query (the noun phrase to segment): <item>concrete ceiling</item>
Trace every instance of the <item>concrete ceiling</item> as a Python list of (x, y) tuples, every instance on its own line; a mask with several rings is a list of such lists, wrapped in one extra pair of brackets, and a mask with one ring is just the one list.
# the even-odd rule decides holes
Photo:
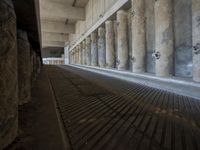
[(75, 33), (75, 25), (76, 21), (81, 20), (85, 20), (85, 7), (88, 1), (89, 0), (40, 0), (40, 16), (41, 22), (42, 42), (42, 46), (43, 48), (48, 47), (64, 47), (65, 42), (69, 41), (68, 40), (68, 35), (71, 34)]

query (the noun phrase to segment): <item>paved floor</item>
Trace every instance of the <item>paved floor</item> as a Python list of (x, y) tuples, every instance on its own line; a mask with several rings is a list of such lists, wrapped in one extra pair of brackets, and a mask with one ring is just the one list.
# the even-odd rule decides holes
[(46, 73), (45, 68), (43, 68), (32, 90), (32, 99), (30, 103), (24, 105), (19, 107), (19, 134), (18, 138), (5, 150), (64, 150), (64, 146), (57, 117), (56, 112), (55, 106), (53, 102), (55, 101), (53, 98), (53, 93)]
[(69, 66), (46, 66), (46, 68), (55, 96), (65, 128), (66, 133), (70, 142), (70, 146), (72, 150), (130, 150), (182, 150), (200, 150), (200, 101), (187, 97), (140, 85), (130, 83), (109, 77), (85, 71)]

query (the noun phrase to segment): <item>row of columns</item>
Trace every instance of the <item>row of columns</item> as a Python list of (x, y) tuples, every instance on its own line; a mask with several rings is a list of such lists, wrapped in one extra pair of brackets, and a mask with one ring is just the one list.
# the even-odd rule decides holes
[[(109, 20), (105, 22), (105, 30), (102, 26), (98, 28), (98, 36), (96, 32), (94, 32), (89, 36), (80, 44), (71, 51), (70, 56), (70, 63), (75, 64), (79, 64), (95, 66), (111, 68), (115, 67), (119, 70), (127, 70), (129, 57), (128, 52), (128, 21), (127, 12), (123, 10), (119, 10), (117, 13), (117, 22)], [(172, 0), (157, 0), (155, 3), (155, 51), (154, 56), (156, 60), (155, 68), (156, 70), (156, 76), (166, 77), (174, 75), (174, 49), (173, 16), (172, 12), (173, 5)], [(132, 71), (136, 73), (141, 73), (145, 72), (146, 68), (146, 44), (145, 9), (145, 4), (144, 0), (132, 0), (132, 9), (131, 13), (132, 17), (132, 54), (130, 59), (132, 63)], [(194, 48), (193, 57), (193, 80), (200, 82), (200, 28), (199, 24), (200, 12), (200, 0), (192, 0), (193, 28), (193, 44)], [(75, 56), (79, 53), (80, 55), (79, 57)]]

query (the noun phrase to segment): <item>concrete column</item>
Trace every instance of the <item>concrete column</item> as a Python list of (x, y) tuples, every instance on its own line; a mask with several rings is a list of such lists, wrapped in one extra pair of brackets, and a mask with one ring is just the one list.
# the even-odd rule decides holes
[(91, 65), (93, 66), (97, 66), (98, 62), (98, 56), (97, 41), (97, 36), (96, 32), (93, 32), (91, 35)]
[(91, 65), (91, 38), (89, 35), (86, 39), (86, 65), (89, 65), (87, 66)]
[(155, 44), (156, 50), (155, 55), (154, 53), (156, 60), (156, 75), (159, 76), (168, 76), (173, 75), (173, 70), (174, 46), (173, 31), (173, 27), (172, 8), (173, 8), (172, 4), (172, 0), (157, 0), (155, 3), (155, 30), (156, 40)]
[(0, 72), (0, 149), (3, 149), (13, 142), (17, 135), (18, 127), (18, 90), (17, 67), (17, 55), (16, 32), (16, 17), (13, 4), (12, 5), (12, 0), (1, 0), (0, 3), (0, 21), (1, 19), (0, 32), (1, 36), (0, 37), (0, 65), (1, 63)]
[(79, 64), (82, 64), (82, 47), (81, 42), (78, 46), (78, 50), (79, 54), (78, 52), (79, 56)]
[(145, 4), (144, 0), (132, 0), (132, 38), (132, 55), (131, 59), (132, 65), (132, 71), (138, 73), (145, 72), (145, 65), (146, 47), (146, 40), (145, 23)]
[(117, 39), (118, 43), (118, 58), (117, 62), (118, 66), (117, 65), (118, 70), (127, 70), (128, 68), (128, 33), (127, 35), (128, 27), (128, 21), (127, 12), (123, 11), (125, 10), (121, 10), (117, 12), (117, 32), (118, 36), (117, 34), (118, 41)]
[(77, 45), (76, 48), (76, 64), (79, 64), (79, 49)]
[(64, 64), (69, 64), (70, 62), (69, 61), (70, 57), (69, 48), (67, 45), (65, 48), (64, 46)]
[(75, 61), (74, 50), (73, 48), (72, 53), (72, 64), (76, 63), (75, 62), (74, 59)]
[(106, 34), (106, 67), (109, 68), (114, 68), (115, 66), (115, 51), (114, 46), (115, 42), (114, 35), (114, 28), (113, 21), (109, 21), (111, 20), (105, 22)]
[(200, 1), (198, 0), (192, 0), (192, 18), (193, 22), (192, 20), (193, 28), (193, 80), (199, 82), (200, 82)]
[(117, 21), (116, 20), (114, 21), (113, 22), (114, 34), (115, 46), (114, 45), (115, 49), (115, 68), (117, 66), (118, 52), (118, 48), (117, 35)]
[(83, 50), (82, 59), (83, 63), (81, 64), (86, 65), (86, 49), (85, 51), (86, 45), (86, 41), (84, 39), (82, 42), (82, 52)]
[(104, 28), (100, 27), (99, 29), (98, 27), (98, 63), (99, 67), (105, 68), (106, 64), (106, 56), (105, 41), (105, 32)]

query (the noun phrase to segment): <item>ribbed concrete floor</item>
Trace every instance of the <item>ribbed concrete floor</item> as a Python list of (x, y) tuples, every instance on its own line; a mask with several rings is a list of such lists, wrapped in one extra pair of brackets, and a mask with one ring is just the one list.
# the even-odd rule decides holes
[(113, 150), (127, 150), (131, 149), (142, 150), (151, 150), (155, 149), (172, 150), (196, 150), (200, 149), (200, 101), (179, 95), (148, 87), (136, 84), (133, 84), (112, 78), (93, 73), (91, 73), (75, 68), (67, 66), (46, 66), (48, 74), (59, 108), (70, 143), (71, 149), (76, 150), (98, 150), (102, 149)]

